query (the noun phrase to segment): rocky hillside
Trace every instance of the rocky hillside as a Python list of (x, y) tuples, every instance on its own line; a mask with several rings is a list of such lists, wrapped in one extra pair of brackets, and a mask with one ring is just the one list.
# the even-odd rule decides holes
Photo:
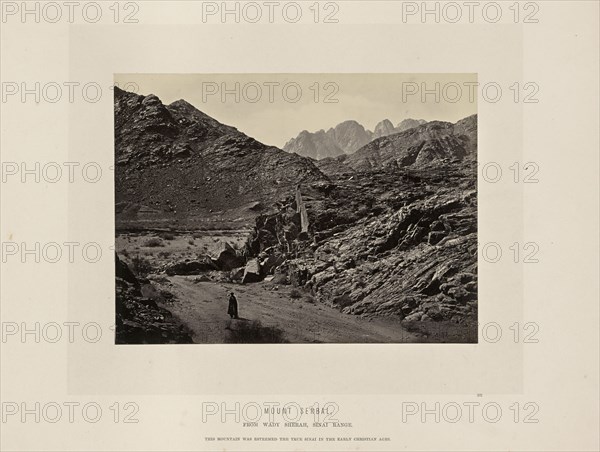
[[(347, 313), (362, 315), (397, 315), (409, 321), (431, 320), (474, 323), (477, 316), (477, 181), (476, 173), (477, 117), (471, 116), (454, 124), (436, 121), (373, 141), (353, 154), (317, 161), (321, 170), (330, 175), (330, 183), (302, 184), (301, 189), (309, 223), (308, 235), (301, 236), (297, 202), (292, 196), (273, 214), (259, 217), (247, 253), (267, 265), (264, 270), (283, 274), (289, 282), (305, 289), (321, 302), (334, 306)], [(269, 262), (283, 263), (274, 268), (268, 267)]]
[[(156, 304), (164, 301), (164, 297), (155, 290), (149, 280), (140, 281), (131, 271), (127, 265), (116, 256), (115, 261), (116, 273), (116, 296), (115, 300), (116, 314), (116, 331), (115, 344), (122, 344), (193, 343), (187, 330), (181, 322), (175, 319), (170, 311)], [(144, 297), (144, 292), (153, 295)]]
[[(444, 168), (389, 168), (356, 173), (351, 177), (332, 177), (332, 183), (301, 186), (310, 224), (308, 237), (300, 236), (300, 220), (294, 198), (283, 204), (277, 214), (258, 217), (254, 234), (248, 243), (248, 253), (258, 257), (265, 271), (283, 275), (291, 283), (307, 290), (320, 302), (339, 308), (345, 313), (363, 315), (396, 315), (409, 321), (448, 320), (459, 323), (476, 321), (477, 308), (477, 224), (476, 165), (472, 160), (448, 162)], [(271, 269), (270, 262), (280, 263)]]
[[(356, 122), (348, 121), (327, 132), (303, 133), (293, 144), (319, 154), (318, 140), (328, 144), (327, 153), (338, 152), (342, 155), (315, 160), (265, 145), (219, 122), (182, 100), (165, 106), (156, 96), (141, 96), (115, 89), (115, 165), (117, 227), (151, 229), (158, 223), (184, 225), (193, 230), (205, 218), (230, 212), (223, 225), (246, 215), (252, 230), (235, 247), (224, 244), (211, 251), (195, 243), (195, 234), (184, 239), (179, 259), (171, 256), (177, 245), (156, 254), (165, 265), (153, 270), (165, 272), (165, 278), (177, 275), (197, 275), (209, 285), (215, 273), (232, 284), (249, 284), (267, 279), (275, 288), (281, 284), (293, 284), (310, 299), (336, 308), (345, 313), (366, 316), (395, 316), (411, 321), (447, 321), (476, 325), (477, 315), (477, 115), (453, 123), (434, 121), (396, 132), (398, 128), (415, 124), (409, 121), (395, 127), (387, 120), (376, 129), (378, 134), (393, 133), (370, 141), (373, 135)], [(151, 337), (153, 341), (188, 341), (186, 334), (164, 308), (166, 293), (161, 295), (145, 278), (134, 278), (117, 258), (117, 320), (126, 336), (117, 340), (125, 342)], [(144, 247), (159, 246), (150, 240), (132, 248), (138, 260)], [(359, 145), (357, 152), (347, 153)]]
[(304, 130), (297, 137), (290, 140), (282, 147), (285, 151), (318, 160), (351, 154), (375, 139), (392, 134), (401, 132), (424, 123), (424, 120), (405, 119), (396, 127), (387, 119), (377, 124), (374, 133), (366, 129), (356, 121), (346, 121), (330, 129), (326, 133), (323, 129), (313, 133)]
[(476, 159), (477, 139), (477, 116), (473, 115), (459, 121), (455, 124), (438, 121), (433, 121), (405, 131), (377, 139), (350, 155), (340, 156), (336, 158), (319, 161), (318, 165), (322, 171), (328, 174), (334, 174), (394, 167), (398, 168), (439, 166), (450, 161), (471, 160)]
[(267, 146), (243, 134), (233, 127), (222, 124), (183, 100), (165, 106), (155, 95), (142, 96), (115, 88), (115, 188), (117, 225), (128, 226), (151, 222), (185, 221), (197, 216), (204, 216), (213, 211), (232, 210), (237, 215), (243, 214), (244, 209), (256, 208), (259, 202), (267, 205), (293, 191), (297, 183), (327, 180), (310, 159), (287, 153), (274, 147)]

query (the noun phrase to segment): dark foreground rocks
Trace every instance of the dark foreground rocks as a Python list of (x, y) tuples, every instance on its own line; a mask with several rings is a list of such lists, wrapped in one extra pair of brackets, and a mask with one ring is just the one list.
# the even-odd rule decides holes
[(184, 326), (173, 317), (170, 311), (157, 305), (156, 301), (142, 295), (143, 284), (138, 281), (125, 263), (116, 256), (116, 344), (141, 344), (192, 343), (191, 337)]
[(187, 260), (171, 264), (165, 268), (165, 273), (170, 276), (179, 275), (198, 275), (202, 273), (211, 271), (218, 270), (217, 265), (208, 257), (200, 257), (196, 260)]

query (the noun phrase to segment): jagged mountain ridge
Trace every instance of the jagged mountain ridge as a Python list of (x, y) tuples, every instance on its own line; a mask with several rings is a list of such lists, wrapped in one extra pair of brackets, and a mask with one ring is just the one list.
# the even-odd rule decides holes
[(317, 166), (327, 174), (350, 173), (356, 171), (366, 171), (388, 167), (422, 167), (440, 164), (451, 160), (476, 159), (477, 139), (477, 115), (472, 115), (453, 124), (448, 122), (434, 121), (397, 133), (376, 139), (350, 155), (343, 155), (333, 159), (324, 159), (317, 162)]
[(286, 152), (263, 144), (232, 127), (221, 123), (200, 111), (182, 99), (166, 106), (154, 95), (142, 96), (115, 88), (115, 182), (117, 219), (133, 221), (146, 217), (157, 218), (185, 218), (216, 209), (233, 209), (262, 201), (270, 202), (292, 192), (298, 183), (305, 182), (326, 181), (327, 179), (310, 159)]
[(352, 120), (345, 121), (330, 129), (326, 132), (322, 129), (313, 133), (303, 130), (297, 137), (290, 140), (282, 147), (285, 151), (318, 160), (351, 154), (375, 139), (412, 128), (425, 123), (424, 120), (405, 119), (394, 127), (390, 120), (386, 119), (377, 124), (373, 133), (356, 121)]
[(418, 126), (426, 123), (427, 121), (420, 119), (422, 120), (417, 120), (409, 118), (407, 118), (400, 122), (396, 127), (394, 133), (398, 133)]
[(316, 160), (351, 153), (363, 146), (371, 141), (373, 134), (355, 121), (346, 121), (330, 129), (326, 133), (323, 129), (313, 133), (303, 130), (297, 137), (288, 141), (283, 148), (285, 151), (303, 156), (309, 157)]

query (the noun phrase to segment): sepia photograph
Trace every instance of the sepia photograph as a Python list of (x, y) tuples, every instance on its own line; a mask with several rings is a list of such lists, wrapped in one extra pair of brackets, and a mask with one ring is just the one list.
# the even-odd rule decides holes
[(442, 104), (424, 90), (434, 88), (439, 96), (450, 96), (477, 83), (477, 74), (241, 74), (168, 75), (129, 74), (115, 76), (114, 101), (115, 161), (116, 344), (210, 343), (477, 343), (477, 104), (464, 94), (459, 102)]
[(600, 176), (600, 2), (587, 0), (435, 1), (345, 0), (278, 1), (128, 0), (98, 1), (0, 0), (0, 450), (19, 452), (344, 452), (455, 451), (600, 452)]

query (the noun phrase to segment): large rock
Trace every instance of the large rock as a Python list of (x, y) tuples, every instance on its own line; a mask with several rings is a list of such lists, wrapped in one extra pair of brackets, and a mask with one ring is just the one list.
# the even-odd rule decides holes
[(242, 281), (245, 272), (245, 268), (241, 267), (242, 268), (237, 268), (231, 271), (230, 274), (230, 278), (232, 282), (234, 282), (238, 283)]
[(116, 277), (120, 278), (129, 283), (133, 285), (136, 289), (140, 289), (140, 284), (139, 282), (133, 273), (125, 263), (119, 259), (118, 255), (115, 252), (115, 257)]
[(221, 270), (228, 271), (243, 266), (245, 261), (243, 257), (239, 256), (235, 250), (226, 242), (217, 242), (209, 251), (209, 255), (214, 262)]
[(247, 262), (242, 280), (243, 284), (247, 283), (258, 282), (262, 279), (261, 275), (260, 266), (258, 259), (252, 259)]
[(285, 260), (285, 256), (281, 254), (271, 254), (267, 255), (261, 255), (260, 266), (264, 274), (272, 274), (275, 268), (282, 264)]
[(154, 344), (177, 343), (193, 343), (192, 339), (186, 327), (173, 317), (170, 311), (157, 305), (156, 301), (148, 296), (160, 298), (159, 295), (151, 284), (144, 284), (140, 290), (140, 284), (124, 262), (116, 257), (115, 331), (115, 344)]
[(194, 261), (185, 261), (176, 263), (171, 265), (165, 269), (166, 274), (170, 276), (179, 275), (198, 275), (204, 272), (206, 272), (219, 269), (216, 266), (209, 257), (203, 257), (198, 260)]

